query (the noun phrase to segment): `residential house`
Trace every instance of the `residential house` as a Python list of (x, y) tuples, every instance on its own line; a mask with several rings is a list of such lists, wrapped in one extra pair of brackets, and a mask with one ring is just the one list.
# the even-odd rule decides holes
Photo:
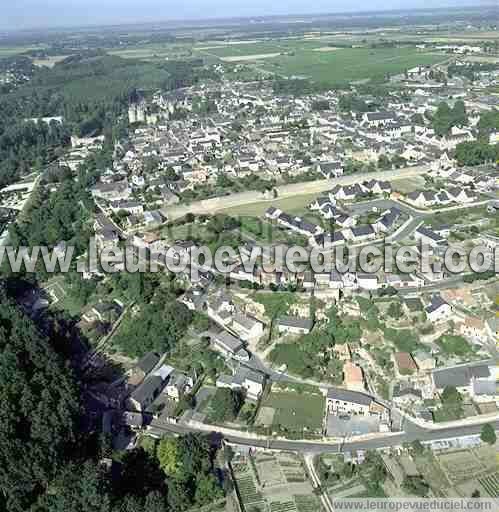
[(451, 319), (453, 315), (453, 311), (451, 307), (440, 295), (436, 294), (432, 296), (429, 306), (428, 304), (425, 309), (426, 314), (429, 321), (433, 323), (443, 322)]
[(164, 382), (160, 375), (152, 375), (145, 380), (131, 395), (128, 400), (128, 405), (133, 411), (140, 412), (146, 411), (160, 394), (164, 386)]
[(220, 375), (215, 385), (220, 388), (229, 388), (235, 390), (244, 390), (246, 397), (252, 400), (258, 400), (262, 395), (265, 385), (265, 375), (247, 368), (239, 366), (233, 375)]
[(447, 387), (455, 387), (461, 393), (472, 393), (473, 384), (483, 382), (492, 381), (496, 382), (497, 377), (496, 373), (497, 371), (494, 361), (477, 362), (467, 363), (449, 367), (441, 368), (436, 368), (432, 373), (432, 378), (434, 386), (437, 392), (440, 393)]
[(364, 113), (362, 118), (362, 122), (368, 125), (369, 127), (374, 128), (391, 124), (395, 122), (397, 118), (394, 112), (382, 111), (377, 112), (370, 112)]
[(442, 247), (448, 245), (445, 239), (434, 231), (430, 229), (423, 226), (419, 226), (416, 230), (414, 234), (414, 238), (419, 241), (434, 248), (438, 247)]
[(279, 333), (293, 334), (297, 335), (304, 334), (308, 334), (312, 329), (313, 325), (313, 321), (309, 319), (297, 317), (285, 316), (278, 319), (278, 329)]
[(264, 324), (258, 320), (250, 316), (240, 313), (235, 313), (232, 318), (232, 322), (231, 327), (238, 335), (243, 341), (256, 340), (260, 339), (263, 334), (264, 330)]
[(327, 409), (329, 413), (338, 416), (346, 415), (363, 416), (376, 416), (385, 421), (389, 416), (389, 411), (385, 406), (378, 402), (371, 396), (365, 393), (338, 388), (329, 388), (327, 396)]
[(421, 402), (423, 398), (421, 390), (417, 389), (409, 384), (398, 383), (393, 389), (392, 397), (392, 401), (396, 406), (401, 407), (410, 407), (416, 403)]
[(365, 224), (367, 225), (362, 225), (350, 228), (349, 228), (350, 234), (349, 238), (354, 242), (359, 243), (374, 239), (376, 236), (376, 232), (371, 224)]
[(182, 395), (189, 392), (193, 385), (193, 382), (191, 378), (177, 371), (175, 371), (170, 374), (167, 385), (166, 384), (165, 392), (169, 398), (175, 401), (178, 401)]
[(131, 189), (129, 185), (127, 180), (117, 182), (107, 183), (98, 182), (92, 189), (91, 192), (93, 197), (98, 199), (102, 199), (110, 201), (126, 200), (130, 197), (131, 193)]
[(357, 283), (359, 288), (367, 290), (375, 290), (379, 288), (378, 276), (376, 274), (362, 273), (358, 273), (357, 276)]
[(244, 344), (242, 340), (225, 331), (220, 331), (222, 332), (210, 334), (213, 348), (224, 355), (225, 357), (234, 358), (240, 360), (249, 360), (249, 355), (244, 348)]
[(437, 194), (432, 191), (429, 190), (425, 191), (414, 191), (407, 194), (406, 199), (407, 202), (417, 207), (429, 207), (438, 204)]

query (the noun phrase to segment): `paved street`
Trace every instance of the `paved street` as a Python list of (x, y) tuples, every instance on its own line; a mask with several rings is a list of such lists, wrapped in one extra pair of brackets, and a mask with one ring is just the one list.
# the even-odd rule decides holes
[[(481, 433), (482, 425), (477, 425), (446, 428), (438, 430), (426, 430), (414, 424), (407, 422), (405, 426), (406, 431), (398, 434), (382, 434), (372, 439), (356, 441), (348, 438), (345, 442), (315, 442), (266, 439), (256, 439), (237, 435), (224, 435), (225, 440), (232, 443), (249, 446), (274, 449), (298, 451), (304, 453), (336, 453), (355, 450), (368, 450), (400, 445), (417, 440), (421, 441), (440, 440)], [(170, 432), (171, 433), (183, 434), (201, 430), (181, 425), (160, 424), (155, 420), (150, 427), (150, 433), (157, 436)], [(499, 430), (499, 420), (493, 423), (495, 430)]]

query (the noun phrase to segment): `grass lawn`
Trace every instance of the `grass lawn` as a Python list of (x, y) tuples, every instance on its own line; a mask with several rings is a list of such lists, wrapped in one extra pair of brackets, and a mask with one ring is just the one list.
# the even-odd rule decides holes
[(347, 48), (329, 52), (319, 52), (312, 49), (295, 51), (290, 55), (282, 55), (278, 57), (262, 60), (261, 65), (264, 69), (288, 76), (297, 76), (309, 78), (315, 81), (331, 85), (341, 85), (353, 81), (365, 79), (382, 79), (388, 74), (401, 74), (405, 69), (420, 65), (429, 65), (445, 60), (445, 56), (440, 54), (423, 52), (413, 48), (382, 48), (377, 49), (363, 48)]
[(254, 295), (254, 300), (264, 306), (266, 315), (272, 319), (282, 314), (286, 314), (289, 310), (290, 306), (296, 302), (296, 295), (290, 292), (269, 292), (265, 293), (259, 292)]
[(446, 334), (437, 339), (436, 342), (443, 352), (447, 355), (465, 356), (473, 354), (474, 352), (471, 346), (464, 337), (457, 335), (450, 335)]
[(425, 218), (425, 223), (434, 226), (439, 226), (443, 224), (464, 224), (468, 222), (473, 222), (488, 218), (490, 219), (494, 218), (494, 214), (488, 213), (485, 206), (480, 206), (476, 207), (462, 208), (454, 210), (439, 212), (438, 211), (431, 215)]
[(403, 194), (407, 194), (413, 191), (425, 188), (425, 182), (423, 178), (419, 176), (416, 177), (394, 180), (391, 182), (392, 188), (395, 191)]
[[(281, 243), (295, 245), (307, 245), (307, 238), (304, 236), (273, 224), (262, 217), (242, 216), (235, 217), (241, 222), (240, 232), (245, 236), (261, 244), (272, 244)], [(315, 220), (307, 219), (313, 222)]]
[(292, 391), (280, 391), (276, 392), (271, 392), (261, 406), (273, 408), (275, 412), (273, 420), (273, 425), (279, 425), (286, 430), (298, 432), (305, 428), (309, 430), (319, 431), (322, 429), (322, 425), (325, 407), (325, 398), (319, 394), (300, 393)]
[(258, 217), (263, 215), (267, 209), (273, 206), (282, 210), (290, 214), (303, 215), (309, 212), (308, 207), (311, 202), (321, 194), (316, 193), (305, 194), (283, 199), (277, 199), (273, 201), (264, 201), (228, 208), (220, 211), (223, 213), (234, 216), (249, 216)]

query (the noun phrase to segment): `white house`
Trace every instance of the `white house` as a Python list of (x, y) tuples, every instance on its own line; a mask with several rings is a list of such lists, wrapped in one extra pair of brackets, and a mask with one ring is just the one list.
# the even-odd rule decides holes
[(247, 398), (254, 400), (258, 400), (262, 394), (265, 386), (265, 376), (255, 371), (239, 366), (233, 375), (220, 375), (216, 382), (216, 386), (219, 388), (228, 388), (234, 390), (244, 390)]
[(303, 334), (308, 334), (312, 330), (313, 324), (313, 320), (297, 317), (286, 316), (280, 318), (278, 322), (278, 329), (279, 333), (286, 333), (298, 335)]
[(232, 320), (231, 328), (239, 335), (242, 340), (246, 341), (253, 340), (257, 340), (263, 335), (264, 329), (264, 324), (258, 320), (252, 317), (238, 312), (233, 315)]
[(425, 309), (427, 316), (428, 320), (434, 323), (443, 322), (448, 320), (452, 318), (453, 313), (452, 308), (440, 295), (433, 295), (430, 303)]

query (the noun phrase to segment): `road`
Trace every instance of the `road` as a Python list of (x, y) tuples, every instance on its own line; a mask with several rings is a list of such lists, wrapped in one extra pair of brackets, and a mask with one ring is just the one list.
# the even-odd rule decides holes
[(243, 192), (194, 202), (187, 205), (178, 205), (164, 209), (170, 221), (183, 216), (188, 213), (199, 214), (211, 214), (224, 209), (243, 206), (263, 202), (268, 202), (270, 206), (277, 201), (297, 196), (309, 194), (319, 194), (329, 191), (336, 185), (350, 185), (372, 179), (390, 181), (398, 179), (419, 176), (425, 174), (429, 171), (429, 165), (421, 165), (386, 171), (379, 171), (368, 173), (357, 173), (353, 175), (346, 175), (329, 180), (325, 179), (277, 186), (277, 198), (269, 198), (260, 192), (254, 191)]
[[(417, 440), (421, 441), (442, 440), (481, 433), (482, 424), (466, 426), (445, 428), (437, 430), (427, 430), (406, 421), (406, 431), (399, 433), (391, 433), (364, 440), (351, 440), (330, 442), (296, 441), (289, 440), (253, 438), (233, 435), (223, 435), (224, 439), (230, 443), (241, 445), (271, 449), (293, 451), (305, 453), (336, 453), (359, 450), (370, 450), (400, 445)], [(191, 432), (206, 432), (206, 431), (178, 424), (178, 425), (159, 423), (154, 420), (150, 427), (149, 433), (156, 436), (161, 436), (166, 433), (185, 434)], [(496, 431), (499, 430), (499, 420), (492, 423)], [(486, 419), (483, 423), (487, 423)]]

